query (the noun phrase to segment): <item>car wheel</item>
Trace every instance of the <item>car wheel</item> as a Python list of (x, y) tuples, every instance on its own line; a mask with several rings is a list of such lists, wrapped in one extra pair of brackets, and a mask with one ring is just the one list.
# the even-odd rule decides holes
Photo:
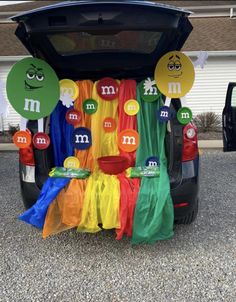
[(176, 224), (190, 224), (196, 219), (198, 212), (198, 202), (199, 204), (198, 198), (192, 211), (193, 212), (191, 212), (186, 216), (175, 221)]

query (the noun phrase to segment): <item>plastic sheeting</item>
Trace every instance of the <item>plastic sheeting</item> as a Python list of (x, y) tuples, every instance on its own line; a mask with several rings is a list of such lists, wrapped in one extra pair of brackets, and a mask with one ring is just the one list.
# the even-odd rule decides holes
[(19, 219), (41, 229), (43, 228), (45, 219), (47, 212), (49, 206), (57, 196), (62, 189), (69, 183), (70, 179), (68, 178), (48, 178), (44, 184), (39, 197), (36, 203), (29, 209), (19, 216)]
[(50, 135), (52, 142), (53, 146), (54, 158), (54, 165), (57, 166), (63, 166), (63, 163), (66, 157), (73, 155), (74, 152), (73, 147), (71, 142), (71, 138), (74, 128), (74, 127), (66, 122), (65, 116), (68, 109), (64, 106), (59, 101), (56, 107), (51, 115), (50, 122)]
[(132, 244), (144, 243), (154, 243), (158, 240), (167, 239), (173, 237), (173, 224), (174, 220), (173, 205), (170, 193), (170, 186), (169, 177), (167, 171), (167, 160), (165, 154), (165, 145), (166, 123), (159, 123), (155, 114), (161, 105), (161, 102), (145, 102), (141, 100), (138, 86), (137, 93), (137, 99), (140, 106), (140, 110), (138, 114), (138, 130), (140, 137), (140, 144), (136, 154), (136, 166), (144, 166), (147, 158), (151, 156), (155, 156), (159, 157), (160, 163), (160, 177), (156, 178), (148, 178), (144, 177), (141, 182), (140, 192), (139, 192), (135, 210), (133, 229)]

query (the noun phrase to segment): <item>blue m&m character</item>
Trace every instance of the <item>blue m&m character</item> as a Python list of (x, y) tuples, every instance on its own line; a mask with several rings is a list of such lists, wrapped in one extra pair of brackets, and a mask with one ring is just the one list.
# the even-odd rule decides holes
[(151, 167), (158, 167), (160, 164), (158, 157), (152, 156), (154, 157), (149, 157), (146, 161), (145, 165)]

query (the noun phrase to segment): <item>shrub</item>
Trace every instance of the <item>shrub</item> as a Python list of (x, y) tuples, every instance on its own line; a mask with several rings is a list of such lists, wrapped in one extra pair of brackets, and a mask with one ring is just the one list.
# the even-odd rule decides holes
[(205, 113), (201, 113), (194, 117), (193, 121), (197, 127), (199, 131), (199, 132), (203, 132), (218, 131), (221, 126), (221, 119), (218, 115), (213, 112), (207, 112)]
[(15, 126), (14, 126), (10, 124), (9, 125), (9, 130), (8, 130), (11, 135), (13, 136), (16, 132), (20, 130), (19, 125)]

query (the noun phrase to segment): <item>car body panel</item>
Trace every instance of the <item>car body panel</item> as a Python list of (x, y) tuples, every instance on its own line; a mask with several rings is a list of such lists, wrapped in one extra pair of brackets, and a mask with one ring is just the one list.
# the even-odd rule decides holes
[(224, 152), (236, 151), (236, 83), (231, 82), (228, 85), (227, 93), (225, 102), (225, 106), (223, 110), (222, 118), (223, 132), (223, 148)]

